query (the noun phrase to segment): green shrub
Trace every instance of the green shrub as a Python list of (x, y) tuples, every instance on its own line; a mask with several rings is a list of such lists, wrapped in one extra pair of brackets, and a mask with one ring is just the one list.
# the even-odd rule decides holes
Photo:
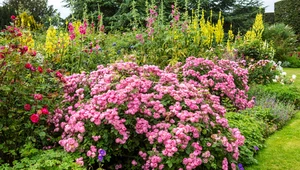
[(276, 61), (286, 61), (287, 57), (286, 57), (290, 51), (293, 51), (295, 47), (296, 39), (297, 38), (295, 33), (291, 27), (282, 23), (276, 23), (276, 24), (269, 26), (266, 27), (263, 33), (263, 39), (273, 43), (273, 46), (275, 50), (274, 59)]
[(249, 41), (241, 40), (243, 41), (238, 43), (240, 43), (236, 48), (238, 49), (240, 57), (245, 59), (247, 62), (247, 64), (252, 64), (250, 63), (256, 62), (260, 60), (273, 60), (275, 50), (274, 52), (272, 45), (265, 41), (263, 41), (259, 39), (255, 39), (253, 40)]
[[(246, 164), (244, 165), (256, 164), (257, 160), (254, 157), (256, 153), (257, 155), (258, 149), (261, 149), (266, 146), (264, 146), (264, 130), (262, 127), (266, 126), (265, 125), (262, 120), (259, 120), (249, 114), (229, 112), (225, 115), (228, 120), (230, 127), (237, 127), (245, 137), (246, 138), (245, 143), (244, 145), (240, 147), (240, 154), (239, 163)], [(250, 110), (251, 111), (253, 109), (247, 109), (248, 111)]]
[(263, 122), (263, 124), (261, 124), (261, 128), (263, 131), (263, 136), (266, 138), (273, 133), (279, 128), (276, 127), (278, 127), (275, 121), (276, 120), (276, 116), (272, 113), (270, 108), (265, 108), (261, 106), (255, 106), (255, 107), (242, 111), (242, 114), (245, 114), (255, 118), (258, 122)]
[(293, 68), (300, 68), (300, 52), (293, 52), (295, 53), (291, 53), (290, 56), (289, 55), (286, 59), (287, 63), (288, 61), (289, 63), (288, 67)]

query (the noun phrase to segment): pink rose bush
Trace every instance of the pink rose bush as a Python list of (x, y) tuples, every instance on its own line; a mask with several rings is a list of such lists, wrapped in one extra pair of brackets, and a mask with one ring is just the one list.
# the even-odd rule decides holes
[[(190, 57), (183, 67), (160, 69), (156, 66), (140, 66), (132, 62), (121, 62), (109, 65), (105, 67), (101, 65), (89, 74), (84, 72), (65, 77), (64, 96), (63, 107), (58, 110), (47, 120), (55, 125), (55, 131), (61, 131), (62, 135), (59, 143), (66, 151), (81, 156), (75, 161), (82, 166), (100, 162), (104, 168), (145, 169), (194, 169), (202, 167), (217, 169), (228, 169), (228, 165), (236, 165), (239, 157), (239, 146), (243, 145), (245, 139), (237, 128), (229, 127), (227, 119), (225, 118), (226, 110), (219, 100), (224, 96), (228, 97), (237, 108), (242, 109), (253, 106), (247, 99), (246, 93), (248, 89), (247, 82), (247, 71), (239, 67), (233, 62), (222, 60), (215, 64), (209, 60)], [(105, 156), (97, 154), (97, 150), (105, 150)]]

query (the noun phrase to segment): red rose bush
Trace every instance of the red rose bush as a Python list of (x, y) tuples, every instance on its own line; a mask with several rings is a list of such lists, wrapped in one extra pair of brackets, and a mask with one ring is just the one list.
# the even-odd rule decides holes
[(230, 98), (237, 108), (243, 109), (252, 105), (247, 99), (246, 93), (248, 89), (247, 82), (247, 72), (234, 63), (220, 60), (216, 65), (212, 61), (190, 57), (185, 65), (173, 69), (169, 67), (163, 71), (156, 66), (145, 65), (141, 66), (131, 62), (121, 62), (109, 65), (105, 67), (100, 65), (97, 69), (89, 74), (84, 72), (65, 77), (63, 108), (57, 110), (47, 121), (55, 124), (55, 131), (61, 131), (62, 135), (59, 143), (69, 154), (80, 155), (76, 162), (83, 166), (96, 166), (96, 162), (100, 163), (103, 168), (148, 169), (194, 169), (202, 167), (214, 169), (234, 169), (239, 156), (239, 146), (243, 145), (245, 139), (237, 128), (229, 127), (226, 117), (226, 108), (220, 104), (220, 97), (225, 95)]

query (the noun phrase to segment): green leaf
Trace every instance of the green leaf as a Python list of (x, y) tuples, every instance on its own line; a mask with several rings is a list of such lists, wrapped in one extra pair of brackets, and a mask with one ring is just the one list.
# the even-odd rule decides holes
[(40, 132), (39, 135), (42, 139), (45, 138), (46, 134), (45, 132)]
[(166, 162), (169, 168), (172, 168), (173, 164), (171, 160), (169, 160)]
[(7, 92), (11, 91), (10, 87), (5, 85), (4, 86), (0, 86), (0, 90), (6, 91)]

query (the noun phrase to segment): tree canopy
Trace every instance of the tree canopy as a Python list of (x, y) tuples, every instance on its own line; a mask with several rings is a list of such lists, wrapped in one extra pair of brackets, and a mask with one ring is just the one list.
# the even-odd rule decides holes
[(53, 17), (57, 12), (57, 10), (53, 8), (53, 6), (52, 5), (48, 6), (48, 0), (5, 0), (2, 7), (0, 7), (0, 14), (2, 19), (3, 17), (4, 21), (0, 23), (2, 28), (9, 23), (11, 14), (12, 15), (17, 15), (25, 11), (27, 12), (34, 17), (35, 21), (40, 22), (45, 22), (49, 17)]

